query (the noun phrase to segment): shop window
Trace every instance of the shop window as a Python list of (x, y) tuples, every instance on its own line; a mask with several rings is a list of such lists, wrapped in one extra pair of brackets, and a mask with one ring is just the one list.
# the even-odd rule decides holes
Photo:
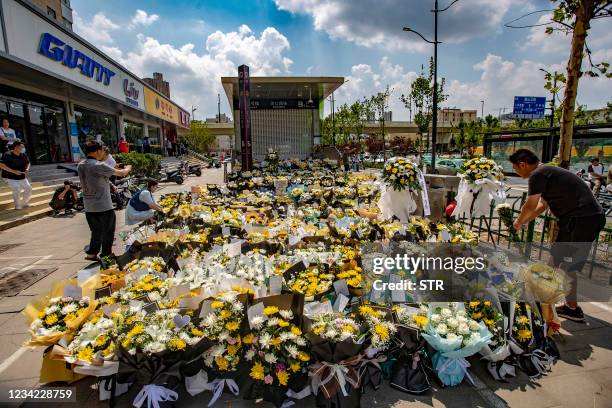
[(127, 120), (124, 120), (123, 125), (123, 129), (126, 140), (130, 146), (130, 151), (136, 151), (141, 153), (151, 149), (145, 147), (144, 134), (143, 125), (138, 123)]
[(50, 7), (47, 7), (47, 14), (50, 18), (55, 20), (56, 18), (56, 14), (55, 10)]
[(65, 18), (63, 18), (63, 24), (66, 29), (72, 30), (72, 22)]
[(92, 140), (100, 141), (106, 145), (114, 151), (118, 143), (116, 119), (114, 115), (93, 111), (78, 107), (75, 107), (75, 115), (77, 124), (79, 144), (83, 147), (87, 141)]
[(163, 154), (162, 149), (160, 134), (160, 130), (158, 127), (148, 126), (148, 134), (149, 142), (151, 150), (152, 153), (161, 154)]

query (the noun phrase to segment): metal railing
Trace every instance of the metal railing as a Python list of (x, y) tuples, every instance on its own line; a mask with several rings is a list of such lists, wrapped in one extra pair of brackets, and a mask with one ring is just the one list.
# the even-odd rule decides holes
[[(529, 223), (527, 227), (519, 231), (520, 244), (524, 246), (524, 258), (542, 260), (544, 254), (550, 251), (550, 236), (552, 223), (558, 221), (548, 210)], [(459, 222), (473, 229), (477, 226), (479, 239), (484, 239), (483, 234), (486, 236), (486, 240), (498, 246), (503, 245), (510, 249), (513, 243), (507, 230), (496, 213), (495, 208), (496, 204), (492, 202), (488, 216), (476, 219), (462, 218), (458, 219)], [(610, 268), (605, 263), (612, 262), (612, 227), (608, 224), (602, 230), (594, 242), (588, 259), (589, 267), (588, 278), (592, 278), (593, 271), (596, 266)], [(508, 196), (506, 202), (511, 204), (513, 219), (520, 213), (520, 209), (527, 198), (527, 193), (523, 192), (520, 196)], [(612, 273), (609, 279), (609, 284), (612, 285)], [(612, 222), (611, 217), (607, 217), (608, 223)], [(483, 228), (483, 223), (485, 227), (490, 226), (490, 228)]]

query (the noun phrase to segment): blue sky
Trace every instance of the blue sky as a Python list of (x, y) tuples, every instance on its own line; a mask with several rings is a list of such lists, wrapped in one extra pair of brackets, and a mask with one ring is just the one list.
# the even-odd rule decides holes
[[(140, 76), (148, 76), (154, 71), (162, 72), (171, 85), (173, 98), (185, 107), (198, 106), (197, 118), (216, 114), (216, 93), (222, 92), (219, 76), (235, 74), (237, 65), (245, 63), (251, 66), (252, 75), (316, 75), (345, 76), (349, 81), (337, 92), (336, 99), (341, 103), (380, 91), (388, 84), (394, 91), (389, 102), (395, 119), (407, 120), (409, 114), (399, 100), (399, 95), (408, 91), (410, 83), (432, 55), (432, 47), (413, 34), (401, 31), (406, 24), (433, 39), (433, 15), (429, 11), (434, 1), (422, 0), (326, 0), (126, 1), (110, 0), (102, 2), (72, 0), (75, 17), (74, 30)], [(514, 94), (546, 96), (539, 68), (564, 71), (570, 40), (563, 35), (545, 36), (542, 28), (508, 29), (503, 24), (528, 12), (550, 9), (549, 1), (507, 0), (461, 0), (439, 16), (439, 77), (445, 77), (449, 98), (445, 106), (480, 110), (480, 101), (485, 99), (485, 113), (498, 114), (501, 108), (511, 109)], [(581, 83), (578, 100), (590, 108), (599, 107), (612, 98), (612, 80), (586, 80)], [(612, 34), (601, 21), (594, 24), (589, 38), (596, 58), (612, 60)], [(529, 16), (524, 22), (548, 21), (549, 13), (543, 12)], [(227, 112), (227, 103), (223, 97), (222, 110)], [(439, 2), (442, 9), (451, 0)]]

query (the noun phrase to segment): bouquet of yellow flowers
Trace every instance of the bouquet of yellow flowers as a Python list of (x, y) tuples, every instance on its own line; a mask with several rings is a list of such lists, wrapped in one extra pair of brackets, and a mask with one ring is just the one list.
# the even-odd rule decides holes
[(302, 388), (295, 382), (297, 378), (304, 379), (301, 373), (310, 360), (310, 356), (308, 352), (307, 342), (300, 328), (294, 324), (294, 313), (290, 310), (281, 310), (276, 306), (268, 306), (263, 309), (263, 315), (253, 317), (251, 324), (252, 332), (242, 338), (246, 348), (245, 359), (249, 362), (250, 368), (249, 377), (255, 381), (246, 394), (246, 399), (256, 399), (261, 398), (273, 402), (279, 407), (286, 398), (287, 389)]
[(70, 337), (83, 322), (96, 308), (96, 301), (91, 301), (89, 297), (83, 297), (79, 299), (68, 296), (59, 296), (48, 299), (48, 305), (38, 312), (37, 317), (30, 323), (30, 331), (32, 338), (28, 344), (32, 346), (37, 346), (41, 345), (46, 346), (56, 344), (60, 339), (66, 335)]
[(504, 179), (503, 168), (497, 164), (494, 160), (483, 157), (477, 157), (464, 162), (458, 171), (461, 175), (462, 173), (466, 179), (472, 182), (479, 180), (486, 179), (496, 180), (500, 181)]
[(417, 191), (421, 190), (421, 186), (419, 182), (419, 171), (416, 165), (404, 158), (400, 157), (393, 157), (395, 158), (388, 159), (383, 169), (382, 177), (384, 181), (396, 191), (401, 191), (405, 189), (408, 189), (412, 191)]
[(211, 312), (204, 316), (199, 324), (199, 328), (203, 331), (204, 337), (216, 343), (204, 353), (204, 362), (207, 367), (211, 368), (220, 373), (235, 371), (241, 358), (242, 345), (242, 338), (240, 332), (244, 318), (244, 305), (238, 298), (238, 292), (226, 292), (214, 296), (211, 305)]

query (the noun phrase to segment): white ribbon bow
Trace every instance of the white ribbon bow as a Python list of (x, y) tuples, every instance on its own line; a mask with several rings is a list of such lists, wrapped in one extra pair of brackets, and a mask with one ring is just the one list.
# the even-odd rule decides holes
[(206, 388), (213, 392), (213, 396), (209, 402), (207, 407), (211, 407), (220, 397), (226, 385), (230, 391), (233, 395), (238, 396), (239, 392), (239, 387), (233, 379), (216, 379), (207, 384)]
[(469, 362), (465, 358), (462, 357), (458, 358), (449, 358), (439, 367), (438, 372), (444, 374), (449, 368), (450, 364), (454, 362), (459, 365), (461, 369), (472, 385), (476, 385), (475, 384), (467, 369), (467, 368), (471, 366)]
[(328, 376), (324, 379), (322, 379), (318, 376), (314, 376), (312, 381), (312, 385), (313, 393), (316, 397), (320, 386), (324, 385), (331, 381), (335, 376), (337, 380), (341, 390), (343, 394), (347, 398), (348, 394), (345, 387), (346, 383), (346, 379), (345, 375), (348, 371), (347, 367), (341, 364), (333, 364), (326, 362), (322, 362), (322, 364), (330, 368), (330, 372)]
[(159, 403), (167, 401), (176, 401), (178, 398), (178, 393), (163, 386), (152, 384), (148, 384), (143, 386), (143, 387), (137, 395), (133, 402), (133, 407), (140, 408), (146, 399), (148, 408), (158, 408), (160, 407)]
[(305, 398), (311, 395), (312, 392), (310, 386), (307, 385), (306, 387), (299, 392), (296, 393), (296, 392), (290, 389), (287, 391), (286, 395), (287, 397), (293, 399), (291, 400), (285, 400), (281, 406), (281, 408), (287, 408), (295, 404), (295, 400), (300, 400)]

